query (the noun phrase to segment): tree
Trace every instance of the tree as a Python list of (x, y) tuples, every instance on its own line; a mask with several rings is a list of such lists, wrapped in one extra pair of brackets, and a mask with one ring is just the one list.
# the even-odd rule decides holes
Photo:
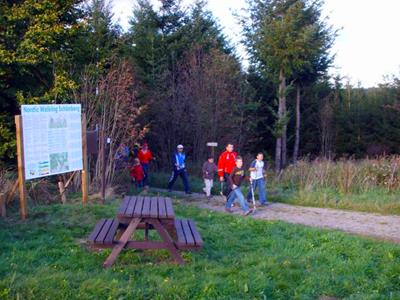
[[(319, 1), (314, 1), (307, 7), (303, 6), (303, 14), (298, 25), (302, 31), (304, 47), (302, 52), (299, 56), (294, 68), (293, 77), (296, 88), (296, 117), (295, 140), (293, 154), (293, 162), (296, 163), (299, 154), (301, 115), (301, 97), (302, 89), (313, 84), (318, 80), (326, 77), (328, 68), (332, 65), (334, 58), (329, 52), (335, 39), (337, 32), (327, 25), (324, 20), (321, 20), (321, 11), (323, 2)], [(324, 107), (329, 111), (329, 105)]]
[(186, 11), (179, 1), (162, 1), (160, 11), (155, 11), (149, 1), (142, 0), (135, 6), (129, 36), (132, 46), (131, 55), (139, 77), (143, 84), (140, 95), (142, 103), (146, 103), (148, 108), (142, 119), (143, 126), (149, 124), (149, 131), (146, 138), (151, 142), (155, 151), (159, 152), (165, 165), (169, 160), (169, 153), (173, 151), (177, 143), (187, 143), (191, 157), (195, 161), (201, 161), (206, 153), (205, 142), (209, 139), (227, 140), (231, 134), (233, 127), (239, 128), (240, 122), (230, 124), (225, 128), (225, 122), (217, 121), (225, 118), (223, 112), (228, 111), (227, 115), (237, 117), (240, 113), (236, 110), (245, 99), (243, 84), (245, 80), (237, 60), (233, 55), (220, 27), (206, 8), (206, 1), (197, 1)]
[(150, 90), (155, 88), (158, 76), (162, 71), (165, 64), (165, 58), (166, 54), (162, 52), (162, 37), (160, 27), (160, 20), (158, 15), (148, 0), (139, 0), (133, 11), (133, 17), (130, 21), (130, 28), (127, 39), (131, 46), (129, 54), (133, 61), (137, 75), (139, 78)]
[(278, 173), (287, 163), (287, 126), (289, 117), (286, 100), (288, 93), (288, 80), (293, 79), (296, 73), (312, 68), (313, 64), (317, 62), (316, 56), (317, 38), (324, 26), (319, 26), (319, 16), (320, 1), (311, 2), (306, 0), (263, 0), (257, 1), (249, 0), (248, 18), (243, 19), (242, 22), (246, 39), (245, 43), (251, 55), (252, 62), (266, 77), (272, 76), (278, 84), (278, 98), (277, 121), (275, 125), (276, 144), (275, 159), (275, 168)]
[[(77, 0), (55, 1), (45, 0), (41, 1), (25, 0), (23, 1), (0, 1), (0, 109), (2, 113), (0, 120), (1, 136), (3, 145), (1, 155), (8, 155), (13, 152), (14, 140), (12, 116), (19, 111), (19, 104), (28, 103), (65, 101), (76, 87), (76, 83), (71, 76), (68, 67), (72, 41), (76, 38), (82, 28), (78, 20), (84, 16), (78, 5), (83, 1)], [(4, 145), (8, 145), (8, 149), (3, 149)]]

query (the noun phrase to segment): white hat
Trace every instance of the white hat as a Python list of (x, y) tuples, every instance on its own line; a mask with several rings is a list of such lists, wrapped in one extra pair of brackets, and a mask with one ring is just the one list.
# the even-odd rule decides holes
[(181, 144), (180, 143), (177, 147), (177, 149), (183, 149), (185, 147)]

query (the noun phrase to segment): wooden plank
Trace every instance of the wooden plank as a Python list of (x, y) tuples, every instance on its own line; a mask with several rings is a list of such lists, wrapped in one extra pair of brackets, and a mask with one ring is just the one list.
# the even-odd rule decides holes
[(173, 209), (172, 202), (170, 198), (164, 198), (165, 203), (166, 207), (166, 218), (173, 219), (175, 218), (174, 210)]
[(113, 222), (113, 219), (107, 219), (105, 223), (100, 232), (95, 241), (95, 243), (104, 243), (104, 240)]
[(188, 222), (188, 220), (182, 220), (182, 226), (186, 241), (187, 244), (190, 245), (195, 245), (195, 242), (190, 228)]
[(118, 210), (118, 215), (124, 215), (128, 206), (129, 202), (130, 202), (130, 198), (129, 196), (125, 196), (123, 201), (120, 206)]
[(82, 193), (82, 201), (84, 205), (87, 204), (88, 200), (88, 181), (89, 171), (88, 166), (87, 145), (87, 133), (86, 135), (87, 125), (86, 114), (82, 114), (82, 125), (81, 123), (82, 129), (82, 150), (83, 168), (81, 174), (81, 179), (82, 185), (81, 183)]
[(20, 214), (22, 219), (25, 220), (28, 214), (27, 211), (26, 197), (25, 174), (24, 156), (23, 141), (23, 133), (22, 116), (18, 115), (19, 116), (15, 116), (16, 132), (17, 155), (18, 177), (19, 190), (20, 208)]
[(183, 232), (182, 221), (181, 219), (176, 219), (175, 221), (175, 225), (177, 236), (177, 241), (180, 246), (186, 245), (186, 241), (185, 236)]
[(109, 230), (104, 240), (104, 244), (112, 244), (114, 239), (114, 237), (119, 225), (119, 223), (117, 219), (113, 219), (112, 225), (111, 225)]
[(125, 216), (130, 217), (132, 217), (137, 201), (137, 197), (130, 197), (130, 201), (128, 205), (127, 209), (125, 213)]
[(140, 217), (142, 216), (141, 212), (142, 214), (143, 203), (144, 197), (142, 197), (138, 196), (136, 202), (135, 209), (134, 207), (133, 215), (131, 216), (136, 217)]
[(113, 249), (111, 253), (106, 260), (103, 265), (106, 268), (112, 266), (119, 254), (126, 245), (129, 239), (133, 234), (141, 220), (140, 218), (136, 218), (132, 219), (129, 225), (125, 231), (122, 235), (118, 243)]
[(96, 225), (94, 230), (92, 232), (88, 238), (88, 241), (94, 243), (103, 226), (106, 221), (106, 219), (101, 219)]
[(148, 197), (144, 197), (143, 201), (142, 216), (145, 217), (150, 217), (150, 209), (151, 205), (150, 202), (150, 198)]
[(150, 200), (151, 207), (150, 210), (150, 217), (154, 218), (158, 218), (158, 198), (154, 197), (151, 197)]
[(188, 224), (191, 230), (192, 234), (194, 238), (195, 244), (200, 247), (204, 246), (203, 245), (203, 241), (199, 232), (198, 231), (196, 226), (193, 220), (189, 219), (188, 222)]
[(124, 248), (131, 249), (147, 250), (150, 249), (165, 249), (169, 246), (168, 245), (166, 242), (154, 241), (128, 241), (126, 247)]
[(160, 218), (161, 219), (166, 218), (166, 208), (164, 198), (160, 197), (157, 198), (158, 206), (158, 218)]

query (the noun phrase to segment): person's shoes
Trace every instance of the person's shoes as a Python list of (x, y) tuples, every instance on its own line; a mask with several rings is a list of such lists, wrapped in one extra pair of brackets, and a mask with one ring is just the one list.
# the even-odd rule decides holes
[(233, 210), (230, 208), (225, 207), (225, 211), (229, 213), (233, 213)]
[(271, 204), (268, 202), (264, 202), (266, 203), (260, 203), (259, 206), (264, 207), (268, 206)]
[(253, 209), (249, 209), (249, 210), (243, 213), (243, 216), (247, 216), (253, 212)]
[(191, 191), (187, 191), (186, 193), (187, 195), (191, 195), (193, 193)]
[(249, 203), (252, 203), (252, 199), (247, 199), (248, 204)]
[(171, 193), (172, 191), (172, 189), (168, 189), (168, 192)]
[(208, 198), (206, 199), (210, 200), (214, 197), (211, 195), (206, 197)]

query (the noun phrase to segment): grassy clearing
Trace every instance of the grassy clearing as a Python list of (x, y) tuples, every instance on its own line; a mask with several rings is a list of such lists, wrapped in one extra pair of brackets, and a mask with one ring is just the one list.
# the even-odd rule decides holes
[(101, 266), (109, 251), (94, 253), (86, 250), (84, 241), (99, 218), (114, 216), (118, 203), (114, 203), (104, 206), (96, 205), (83, 207), (79, 204), (42, 206), (33, 208), (29, 221), (19, 222), (17, 213), (9, 219), (0, 221), (0, 299), (317, 299), (322, 296), (330, 296), (348, 299), (400, 299), (400, 246), (351, 236), (340, 232), (314, 229), (277, 222), (269, 222), (216, 213), (176, 204), (176, 215), (194, 218), (205, 241), (205, 248), (200, 252), (184, 254), (188, 263), (181, 267), (166, 263), (156, 263), (167, 258), (167, 253), (160, 251), (140, 254), (130, 251), (121, 254), (114, 267), (104, 271)]

